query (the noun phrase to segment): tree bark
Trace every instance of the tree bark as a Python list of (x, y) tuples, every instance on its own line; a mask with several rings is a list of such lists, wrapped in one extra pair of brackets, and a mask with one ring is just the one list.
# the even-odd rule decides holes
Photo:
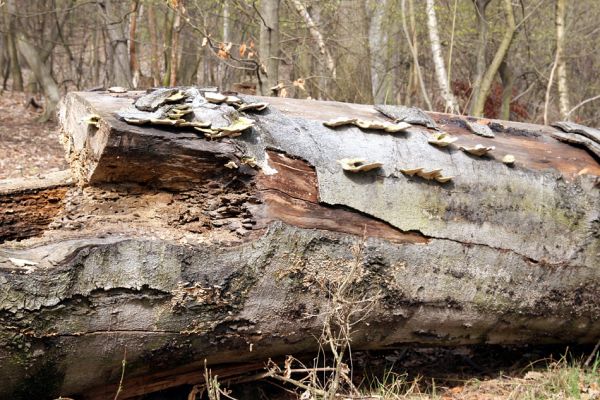
[(567, 0), (557, 0), (556, 5), (556, 16), (555, 20), (556, 28), (556, 50), (557, 74), (559, 101), (559, 106), (561, 119), (568, 120), (571, 107), (569, 99), (569, 94), (566, 63), (564, 55), (565, 31), (565, 19), (567, 4)]
[(387, 76), (386, 65), (387, 53), (386, 49), (387, 43), (387, 36), (385, 28), (383, 24), (387, 5), (387, 0), (382, 2), (375, 2), (372, 10), (369, 27), (369, 44), (371, 68), (371, 73), (372, 93), (375, 104), (385, 104), (389, 88), (386, 81)]
[(280, 0), (266, 0), (261, 1), (260, 12), (260, 38), (259, 51), (260, 60), (265, 78), (259, 83), (259, 92), (263, 95), (272, 95), (271, 88), (275, 87), (278, 83), (279, 55), (279, 14)]
[(416, 24), (413, 24), (414, 20), (414, 9), (412, 0), (409, 0), (412, 32), (413, 32), (412, 39), (409, 32), (406, 17), (406, 0), (401, 0), (402, 18), (402, 24), (408, 46), (409, 46), (413, 60), (413, 70), (419, 85), (423, 99), (427, 105), (427, 109), (431, 111), (433, 108), (426, 88), (422, 77), (421, 70), (418, 58), (418, 49), (416, 31)]
[(301, 0), (290, 0), (298, 13), (303, 19), (312, 37), (319, 49), (319, 53), (322, 58), (318, 60), (320, 67), (320, 74), (323, 75), (327, 74), (329, 76), (322, 76), (319, 85), (320, 96), (322, 99), (324, 93), (328, 93), (328, 89), (329, 85), (328, 81), (336, 79), (336, 71), (335, 62), (329, 50), (326, 45), (322, 35), (305, 6)]
[(470, 103), (471, 104), (469, 112), (473, 115), (474, 104), (478, 102), (478, 98), (480, 94), (481, 83), (486, 69), (486, 53), (488, 33), (488, 25), (486, 17), (486, 10), (491, 0), (473, 0), (477, 17), (478, 38), (476, 56), (476, 65), (472, 88), (472, 99)]
[(137, 55), (136, 40), (137, 23), (139, 7), (139, 0), (132, 0), (130, 5), (129, 26), (129, 50), (130, 68), (132, 79), (133, 87), (138, 87), (141, 73), (140, 66)]
[(183, 14), (184, 0), (177, 1), (177, 6), (174, 12), (175, 12), (173, 24), (171, 41), (170, 64), (170, 77), (169, 82), (171, 83), (167, 86), (176, 86), (178, 81), (179, 59), (179, 48), (180, 36), (182, 27), (182, 23), (181, 19)]
[(161, 83), (160, 73), (161, 71), (159, 61), (158, 34), (158, 23), (155, 12), (154, 5), (149, 3), (147, 6), (148, 24), (151, 46), (151, 58), (150, 62), (151, 68), (151, 73), (154, 80), (154, 85), (157, 86)]
[(12, 91), (23, 91), (24, 89), (23, 80), (19, 63), (18, 53), (16, 45), (16, 28), (14, 18), (9, 17), (9, 13), (13, 14), (15, 10), (13, 0), (7, 0), (6, 5), (3, 9), (4, 24), (7, 29), (7, 34), (6, 38), (10, 63), (10, 74), (12, 78)]
[(504, 9), (506, 16), (506, 29), (502, 40), (496, 52), (492, 61), (488, 67), (482, 79), (481, 86), (477, 94), (473, 106), (472, 115), (482, 117), (484, 113), (484, 109), (485, 103), (493, 82), (502, 62), (505, 58), (509, 50), (515, 35), (516, 29), (516, 25), (513, 11), (512, 0), (503, 0), (504, 4)]
[(427, 0), (426, 7), (429, 34), (431, 45), (432, 56), (436, 75), (437, 81), (441, 91), (441, 94), (445, 104), (445, 111), (454, 114), (459, 113), (459, 107), (455, 97), (451, 89), (442, 53), (439, 36), (437, 18), (436, 16), (434, 0)]
[[(454, 345), (481, 343), (595, 343), (600, 337), (600, 257), (598, 181), (600, 166), (586, 151), (551, 139), (554, 128), (507, 122), (493, 140), (473, 136), (456, 116), (432, 114), (442, 129), (458, 137), (462, 146), (483, 142), (497, 146), (495, 156), (482, 160), (453, 149), (441, 152), (427, 143), (427, 129), (414, 126), (402, 134), (377, 134), (351, 127), (336, 130), (325, 127), (322, 122), (342, 115), (386, 121), (372, 106), (272, 98), (268, 113), (247, 115), (256, 125), (237, 138), (208, 141), (189, 131), (179, 132), (129, 125), (115, 116), (133, 103), (132, 97), (93, 92), (68, 94), (59, 115), (73, 183), (64, 175), (17, 184), (0, 182), (0, 252), (0, 397), (20, 399), (22, 388), (44, 390), (38, 397), (113, 398), (119, 383), (123, 359), (127, 360), (120, 400), (176, 385), (201, 383), (199, 370), (206, 359), (210, 367), (225, 363), (260, 363), (279, 355), (317, 352), (330, 292), (350, 271), (352, 248), (362, 243), (355, 293), (378, 299), (352, 337), (352, 349), (387, 349), (410, 343)], [(353, 155), (383, 162), (383, 169), (361, 174), (344, 173), (336, 160)], [(454, 175), (452, 182), (441, 184), (403, 175), (398, 168), (443, 168), (444, 175)], [(232, 110), (226, 106), (196, 109), (197, 116), (225, 118)], [(511, 169), (498, 160), (508, 151), (516, 156), (517, 166)], [(255, 158), (257, 169), (241, 163), (245, 156)], [(84, 124), (91, 114), (98, 115), (97, 125)], [(226, 168), (233, 161), (239, 168)]]
[(43, 122), (54, 119), (60, 99), (60, 91), (58, 86), (52, 75), (51, 69), (48, 63), (43, 62), (40, 55), (41, 52), (30, 44), (22, 35), (17, 38), (17, 48), (31, 69), (36, 80), (43, 92), (45, 98), (44, 113), (39, 117), (38, 121)]
[(122, 8), (120, 3), (113, 0), (98, 0), (99, 14), (105, 23), (105, 27), (109, 40), (109, 51), (112, 61), (111, 72), (109, 78), (109, 84), (127, 87), (132, 87), (132, 80), (130, 66), (128, 43), (128, 38), (127, 19), (123, 14), (118, 11)]
[(513, 88), (514, 80), (514, 75), (511, 69), (507, 63), (505, 59), (501, 64), (499, 69), (499, 73), (502, 83), (503, 87), (502, 96), (502, 101), (500, 113), (499, 118), (503, 120), (510, 120), (510, 109), (512, 97)]

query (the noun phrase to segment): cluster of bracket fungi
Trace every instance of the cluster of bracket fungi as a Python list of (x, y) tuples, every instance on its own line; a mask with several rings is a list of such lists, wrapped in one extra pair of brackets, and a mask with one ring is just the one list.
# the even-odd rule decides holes
[[(421, 125), (433, 129), (438, 130), (434, 121), (423, 111), (415, 107), (395, 106), (375, 105), (376, 109), (394, 122), (369, 121), (356, 118), (340, 117), (322, 123), (327, 127), (334, 128), (347, 125), (353, 125), (362, 129), (377, 130), (392, 133), (404, 131), (414, 125)], [(345, 158), (338, 161), (344, 171), (356, 173), (381, 168), (384, 163), (376, 162), (371, 162), (361, 158)], [(404, 174), (410, 176), (418, 176), (427, 180), (434, 180), (441, 183), (452, 181), (453, 176), (444, 176), (441, 169), (426, 170), (422, 168), (407, 168), (399, 170)], [(428, 140), (429, 144), (439, 147), (448, 147), (459, 139), (444, 132), (439, 131), (432, 134)], [(488, 125), (468, 121), (464, 123), (472, 133), (487, 138), (495, 138), (494, 133)], [(492, 146), (485, 146), (478, 144), (472, 147), (459, 146), (459, 149), (474, 156), (481, 157), (486, 155), (496, 148)], [(515, 163), (515, 156), (507, 154), (501, 159), (504, 164), (511, 166)]]
[[(176, 128), (190, 128), (200, 132), (208, 139), (214, 139), (240, 136), (242, 132), (253, 126), (255, 122), (236, 113), (231, 113), (227, 116), (231, 118), (228, 125), (217, 126), (214, 120), (200, 118), (205, 114), (209, 113), (209, 105), (216, 107), (223, 105), (231, 106), (236, 112), (262, 111), (267, 107), (268, 103), (246, 103), (236, 96), (223, 94), (211, 89), (200, 89), (193, 87), (187, 88), (162, 88), (154, 90), (136, 100), (132, 108), (118, 112), (118, 116), (129, 124), (140, 125), (168, 126)], [(221, 117), (221, 113), (218, 113), (217, 117)], [(200, 112), (196, 113), (200, 108)]]

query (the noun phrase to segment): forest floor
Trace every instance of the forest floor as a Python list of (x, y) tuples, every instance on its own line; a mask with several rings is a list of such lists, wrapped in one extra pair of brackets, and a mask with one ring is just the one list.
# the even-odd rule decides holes
[(27, 177), (35, 176), (42, 173), (51, 172), (66, 169), (67, 163), (64, 158), (64, 151), (58, 139), (58, 126), (56, 122), (38, 123), (37, 119), (42, 112), (27, 104), (30, 97), (22, 93), (6, 91), (0, 95), (0, 179)]
[[(543, 349), (511, 348), (461, 349), (409, 349), (376, 354), (359, 353), (353, 359), (356, 375), (361, 382), (360, 389), (370, 399), (411, 399), (474, 400), (511, 399), (567, 399), (600, 400), (600, 362), (598, 358), (587, 368), (582, 367), (582, 361), (591, 349), (586, 349), (568, 360), (562, 356), (567, 350), (563, 348)], [(0, 95), (0, 179), (27, 177), (68, 168), (63, 149), (58, 140), (58, 126), (56, 122), (40, 123), (36, 121), (41, 111), (27, 104), (30, 97), (24, 94), (6, 91)], [(232, 395), (240, 394), (240, 398), (252, 398), (257, 389), (262, 393), (271, 391), (267, 382), (233, 389)], [(187, 398), (186, 388), (181, 388), (156, 398), (173, 400)], [(156, 397), (149, 396), (143, 398), (152, 399)]]

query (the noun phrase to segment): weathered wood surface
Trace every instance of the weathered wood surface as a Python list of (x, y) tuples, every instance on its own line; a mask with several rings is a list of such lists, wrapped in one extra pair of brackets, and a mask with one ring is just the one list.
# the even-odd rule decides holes
[[(115, 112), (133, 103), (131, 94), (71, 93), (62, 111), (63, 137), (76, 183), (37, 185), (35, 207), (54, 197), (58, 206), (44, 219), (32, 217), (29, 239), (2, 229), (2, 240), (22, 239), (0, 244), (0, 397), (19, 396), (43, 380), (46, 393), (105, 399), (118, 382), (125, 350), (128, 363), (123, 399), (142, 392), (149, 382), (139, 377), (160, 371), (160, 388), (168, 387), (169, 376), (192, 376), (206, 357), (210, 364), (266, 360), (270, 356), (314, 350), (328, 299), (322, 282), (343, 280), (352, 260), (350, 249), (366, 235), (358, 294), (381, 292), (381, 300), (352, 340), (354, 348), (386, 348), (409, 342), (433, 344), (591, 342), (600, 339), (600, 166), (586, 151), (550, 138), (553, 128), (506, 122), (493, 140), (469, 134), (460, 118), (441, 114), (433, 115), (440, 128), (459, 137), (460, 145), (495, 145), (493, 158), (470, 157), (456, 148), (439, 149), (427, 144), (428, 129), (415, 126), (405, 133), (381, 134), (352, 127), (328, 129), (321, 122), (343, 115), (386, 121), (372, 106), (269, 98), (271, 106), (261, 113), (247, 115), (257, 125), (238, 138), (208, 141), (196, 134), (129, 125), (115, 118)], [(381, 170), (357, 175), (343, 173), (336, 159), (358, 156), (385, 163)], [(453, 181), (442, 185), (400, 173), (401, 167), (443, 168)], [(2, 204), (20, 203), (23, 184), (0, 190)], [(243, 156), (256, 157), (260, 168), (226, 169), (228, 161), (239, 163)], [(98, 130), (83, 122), (91, 113), (101, 116)], [(508, 152), (518, 160), (512, 169), (499, 161)], [(1, 212), (2, 227), (12, 213)], [(26, 266), (15, 265), (14, 259), (30, 261)], [(222, 105), (218, 110), (225, 115), (233, 111)]]

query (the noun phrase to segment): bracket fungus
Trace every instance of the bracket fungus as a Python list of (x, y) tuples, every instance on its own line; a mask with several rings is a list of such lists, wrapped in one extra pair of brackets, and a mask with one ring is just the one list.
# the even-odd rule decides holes
[(342, 117), (338, 117), (325, 122), (322, 124), (330, 128), (333, 128), (346, 125), (353, 125), (357, 120), (356, 118)]
[(457, 140), (459, 140), (457, 138), (453, 137), (446, 133), (437, 133), (439, 134), (434, 134), (433, 137), (429, 138), (428, 141), (429, 144), (434, 145), (440, 147), (446, 147), (448, 146)]
[(100, 116), (96, 114), (90, 114), (86, 119), (85, 118), (83, 122), (94, 127), (99, 128), (99, 126)]
[(259, 102), (255, 103), (243, 103), (239, 106), (237, 110), (241, 112), (246, 111), (262, 111), (267, 108), (269, 104), (265, 102)]
[(204, 93), (204, 96), (207, 101), (211, 103), (218, 104), (225, 102), (227, 98), (227, 96), (217, 92), (208, 92)]
[(411, 125), (403, 122), (393, 123), (385, 121), (370, 120), (366, 120), (354, 118), (343, 117), (339, 117), (322, 123), (329, 128), (333, 128), (346, 125), (354, 125), (362, 129), (375, 130), (382, 130), (389, 133), (394, 133), (406, 130), (411, 127)]
[(454, 176), (442, 176), (442, 169), (435, 169), (428, 171), (424, 170), (423, 166), (418, 168), (406, 169), (399, 169), (404, 174), (410, 176), (415, 176), (415, 175), (427, 180), (435, 180), (441, 183), (445, 183), (451, 180)]
[(506, 154), (502, 159), (502, 162), (507, 165), (510, 166), (514, 165), (514, 164), (516, 160), (514, 156), (510, 154)]
[(477, 146), (471, 147), (466, 147), (460, 146), (461, 150), (470, 154), (480, 157), (485, 155), (490, 152), (494, 150), (496, 148), (493, 146), (484, 146), (480, 144), (475, 145)]
[(238, 166), (234, 161), (230, 161), (223, 166), (229, 169), (237, 169), (238, 167)]
[(242, 164), (250, 166), (251, 168), (255, 168), (258, 165), (255, 157), (243, 156), (240, 161), (241, 163)]
[(336, 161), (341, 165), (343, 170), (356, 173), (357, 172), (364, 172), (380, 168), (383, 166), (383, 163), (377, 162), (368, 162), (367, 160), (358, 158), (348, 159), (350, 158), (345, 158)]
[(115, 87), (110, 87), (107, 89), (109, 93), (121, 94), (122, 93), (126, 93), (129, 91), (125, 88), (120, 86), (113, 86)]

